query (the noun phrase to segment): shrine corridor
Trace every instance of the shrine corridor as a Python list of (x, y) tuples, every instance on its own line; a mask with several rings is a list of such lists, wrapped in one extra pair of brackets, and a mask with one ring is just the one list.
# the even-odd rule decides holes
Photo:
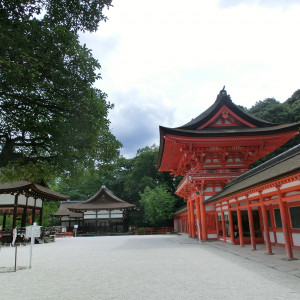
[[(57, 239), (55, 243), (35, 245), (33, 249), (32, 262), (32, 268), (28, 269), (30, 246), (18, 247), (18, 272), (7, 272), (9, 266), (14, 267), (14, 248), (1, 248), (0, 255), (0, 263), (1, 299), (138, 299), (282, 299), (300, 299), (300, 260), (286, 261), (284, 248), (275, 247), (273, 256), (264, 254), (265, 250), (263, 245), (256, 251), (251, 251), (250, 245), (242, 248), (237, 245), (228, 245), (218, 241), (199, 244), (198, 240), (178, 235), (159, 235), (155, 236), (126, 236), (65, 238)], [(300, 258), (300, 251), (295, 253), (295, 257)]]

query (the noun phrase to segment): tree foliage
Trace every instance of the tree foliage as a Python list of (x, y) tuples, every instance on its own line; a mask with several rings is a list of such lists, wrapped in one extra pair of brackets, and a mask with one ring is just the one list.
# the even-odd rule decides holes
[(114, 106), (107, 102), (105, 93), (93, 87), (94, 82), (101, 77), (98, 71), (101, 67), (97, 60), (93, 58), (91, 51), (84, 45), (80, 45), (77, 32), (86, 30), (93, 31), (97, 29), (99, 21), (106, 19), (102, 12), (103, 6), (109, 6), (111, 1), (65, 1), (51, 0), (45, 1), (23, 0), (1, 1), (0, 12), (0, 106), (1, 110), (0, 123), (0, 167), (18, 171), (23, 168), (27, 173), (28, 166), (35, 171), (39, 169), (41, 165), (50, 167), (54, 166), (58, 174), (62, 172), (71, 172), (82, 168), (93, 167), (96, 162), (109, 161), (117, 156), (120, 144), (111, 133), (109, 129), (108, 111)]
[(104, 185), (109, 189), (117, 196), (122, 199), (137, 206), (138, 210), (129, 214), (130, 225), (141, 226), (151, 225), (145, 214), (145, 206), (141, 205), (140, 201), (142, 193), (148, 188), (155, 192), (157, 187), (162, 187), (175, 198), (174, 207), (169, 206), (171, 214), (184, 203), (182, 198), (173, 194), (182, 177), (173, 178), (168, 172), (158, 172), (156, 166), (158, 154), (158, 147), (154, 145), (152, 146), (139, 149), (136, 156), (132, 159), (128, 159), (121, 157), (112, 163), (99, 166), (96, 172), (92, 172), (89, 170), (82, 172), (82, 176), (78, 179), (71, 178), (59, 180), (54, 188), (64, 194), (71, 195), (70, 200), (85, 200), (93, 195)]
[(173, 223), (172, 219), (174, 211), (176, 199), (167, 189), (165, 186), (161, 185), (151, 189), (150, 187), (146, 187), (143, 193), (140, 193), (140, 203), (143, 208), (144, 212), (144, 220), (149, 223), (149, 225), (157, 227), (167, 226)]
[[(293, 123), (300, 122), (300, 90), (297, 90), (292, 96), (282, 103), (273, 98), (268, 98), (262, 101), (259, 101), (254, 105), (247, 111), (260, 118), (273, 123), (282, 124), (288, 124)], [(300, 135), (298, 134), (285, 144), (271, 153), (264, 157), (258, 161), (251, 165), (251, 167), (254, 167), (286, 151), (296, 145), (300, 144)]]

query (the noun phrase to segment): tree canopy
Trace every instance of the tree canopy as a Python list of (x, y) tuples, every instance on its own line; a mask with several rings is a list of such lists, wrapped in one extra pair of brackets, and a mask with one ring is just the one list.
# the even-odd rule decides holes
[(174, 221), (172, 219), (175, 207), (176, 199), (170, 192), (168, 192), (166, 186), (160, 185), (153, 189), (146, 187), (143, 193), (139, 193), (141, 198), (140, 203), (143, 208), (144, 212), (144, 221), (149, 223), (152, 226), (159, 227), (171, 225)]
[[(152, 211), (159, 210), (164, 210), (161, 195), (173, 195), (163, 214), (165, 219), (162, 223), (167, 224), (172, 220), (171, 216), (175, 210), (182, 206), (184, 203), (182, 198), (174, 195), (177, 186), (182, 179), (181, 175), (174, 179), (168, 172), (158, 172), (156, 167), (158, 154), (158, 146), (153, 145), (138, 150), (137, 154), (133, 159), (128, 159), (121, 157), (113, 163), (102, 165), (93, 173), (89, 171), (83, 172), (80, 180), (73, 179), (63, 180), (59, 181), (54, 188), (64, 194), (71, 195), (70, 200), (85, 200), (93, 195), (104, 185), (120, 198), (137, 206), (138, 210), (129, 214), (130, 225), (141, 226), (149, 226), (154, 224), (153, 220), (150, 216), (149, 207), (145, 202), (141, 201), (141, 195), (151, 195), (150, 202), (153, 207)], [(156, 192), (160, 194), (158, 201), (153, 200)]]
[[(264, 120), (279, 124), (288, 124), (293, 123), (300, 122), (300, 90), (296, 90), (292, 96), (282, 103), (273, 98), (268, 98), (262, 101), (258, 101), (255, 105), (251, 107), (248, 111), (252, 114)], [(258, 161), (251, 165), (252, 168), (287, 150), (300, 143), (300, 135), (298, 134), (285, 144), (271, 153), (264, 157)]]
[[(23, 172), (34, 173), (50, 168), (58, 174), (95, 166), (95, 164), (112, 160), (118, 156), (118, 150), (121, 145), (111, 133), (109, 129), (108, 111), (114, 107), (106, 99), (106, 94), (100, 90), (93, 87), (94, 82), (100, 78), (99, 70), (101, 66), (86, 46), (79, 43), (77, 31), (96, 31), (99, 21), (107, 19), (102, 13), (103, 8), (111, 6), (111, 0), (60, 1), (56, 0), (10, 0), (0, 2), (0, 77), (0, 106), (1, 110), (0, 123), (0, 167), (16, 170), (15, 174), (21, 174), (21, 168), (30, 169)], [(8, 174), (4, 168), (3, 174)]]

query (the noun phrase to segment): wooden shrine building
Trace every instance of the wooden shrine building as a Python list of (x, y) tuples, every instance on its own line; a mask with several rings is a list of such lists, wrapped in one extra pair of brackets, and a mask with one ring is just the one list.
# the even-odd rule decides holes
[[(57, 213), (53, 215), (60, 216), (65, 216), (61, 220), (61, 225), (70, 226), (70, 221), (73, 224), (78, 223), (78, 232), (99, 234), (103, 233), (124, 232), (128, 231), (127, 212), (135, 209), (135, 205), (129, 203), (122, 200), (113, 194), (110, 190), (103, 186), (94, 196), (87, 200), (79, 203), (70, 201), (67, 203), (63, 202)], [(77, 218), (77, 222), (74, 220), (74, 216), (72, 213), (77, 215), (81, 214), (82, 218)], [(69, 216), (63, 212), (62, 206), (69, 211)]]
[[(189, 235), (205, 241), (212, 239), (219, 239), (225, 242), (238, 243), (242, 246), (246, 243), (251, 243), (254, 250), (256, 243), (266, 243), (269, 253), (271, 244), (281, 244), (286, 246), (288, 258), (292, 258), (292, 247), (300, 247), (300, 236), (296, 235), (300, 232), (291, 232), (288, 222), (287, 201), (291, 200), (300, 206), (300, 193), (299, 170), (292, 162), (296, 159), (298, 148), (271, 163), (259, 168), (248, 172), (249, 165), (276, 149), (298, 134), (300, 123), (280, 125), (265, 121), (247, 113), (234, 104), (224, 88), (219, 94), (214, 104), (197, 117), (181, 127), (173, 128), (160, 127), (160, 148), (158, 160), (159, 171), (168, 171), (175, 176), (182, 175), (183, 179), (177, 188), (176, 194), (184, 198), (187, 203), (186, 213), (184, 209), (177, 212), (174, 219), (177, 230), (184, 231), (182, 224), (187, 222)], [(271, 217), (281, 220), (282, 227), (277, 227)], [(300, 213), (298, 209), (292, 209), (293, 216), (299, 218)], [(285, 173), (276, 173), (280, 167), (275, 165), (284, 165)], [(290, 157), (290, 164), (285, 161), (286, 157)], [(274, 225), (273, 230), (268, 230), (270, 224)], [(280, 177), (280, 181), (275, 181)], [(272, 182), (268, 181), (272, 177)]]
[(82, 227), (83, 221), (83, 212), (79, 212), (70, 211), (69, 208), (77, 204), (77, 203), (81, 203), (83, 201), (62, 201), (60, 204), (59, 208), (53, 215), (53, 217), (57, 217), (60, 218), (60, 225), (66, 227), (66, 231), (71, 232), (73, 231), (75, 225)]
[[(33, 182), (25, 181), (19, 181), (17, 182), (0, 184), (0, 213), (3, 217), (3, 223), (2, 225), (5, 229), (7, 216), (13, 216), (12, 228), (16, 225), (17, 219), (21, 219), (20, 227), (25, 227), (27, 218), (29, 217), (32, 223), (37, 221), (41, 226), (42, 220), (43, 203), (49, 201), (58, 201), (67, 200), (69, 197), (61, 194), (52, 190), (45, 186)], [(39, 219), (37, 220), (36, 216), (39, 216)]]

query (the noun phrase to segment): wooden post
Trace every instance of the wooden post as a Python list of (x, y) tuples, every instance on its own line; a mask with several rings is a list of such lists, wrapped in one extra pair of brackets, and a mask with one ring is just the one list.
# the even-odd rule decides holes
[(231, 244), (234, 244), (234, 230), (233, 225), (232, 214), (232, 210), (231, 212), (229, 201), (228, 204), (228, 209), (229, 223), (229, 227), (231, 242)]
[(85, 225), (84, 216), (84, 212), (83, 210), (82, 221), (82, 233), (84, 233)]
[(194, 238), (196, 237), (195, 230), (195, 222), (194, 207), (194, 203), (193, 199), (190, 200), (191, 214), (191, 228), (192, 226), (191, 231), (193, 239)]
[(22, 216), (21, 227), (25, 227), (26, 225), (27, 211), (28, 201), (28, 197), (26, 197), (26, 206), (24, 207)]
[(247, 200), (247, 204), (248, 218), (250, 231), (251, 243), (253, 252), (255, 249), (256, 251), (256, 248), (255, 233), (253, 219), (252, 208), (250, 207), (250, 203), (248, 199), (248, 195), (246, 196)]
[(187, 199), (187, 203), (188, 217), (188, 232), (190, 237), (192, 237), (192, 231), (191, 216), (191, 212), (190, 201), (191, 200)]
[(279, 187), (275, 187), (277, 188), (279, 204), (281, 218), (282, 222), (283, 232), (284, 236), (286, 253), (289, 261), (293, 259), (293, 255), (290, 237), (289, 234), (288, 218), (286, 212), (285, 204), (283, 201), (281, 192)]
[(200, 211), (201, 221), (202, 239), (203, 241), (207, 241), (207, 237), (206, 222), (205, 207), (203, 203), (204, 199), (203, 194), (203, 190), (202, 188), (199, 195), (200, 199)]
[(34, 200), (34, 207), (32, 213), (32, 226), (35, 221), (35, 217), (36, 203), (36, 197)]
[(111, 210), (109, 210), (109, 232), (111, 232)]
[(238, 224), (239, 236), (240, 246), (243, 247), (244, 247), (244, 241), (243, 230), (242, 221), (241, 212), (237, 198), (236, 201), (237, 212)]
[(15, 196), (14, 207), (13, 218), (13, 222), (12, 227), (15, 228), (16, 224), (17, 211), (18, 205), (18, 192)]
[(196, 211), (197, 221), (199, 225), (200, 226), (196, 229), (201, 231), (198, 233), (199, 239), (202, 239), (201, 226), (202, 228), (201, 224), (200, 213), (200, 203), (199, 203), (200, 201), (199, 192), (196, 192), (196, 196), (197, 195), (195, 199), (196, 207)]
[(226, 233), (225, 222), (224, 213), (222, 209), (221, 213), (222, 219), (222, 225), (223, 237), (223, 241), (225, 244), (226, 240)]
[(43, 206), (44, 202), (42, 199), (42, 207), (40, 209), (39, 224), (41, 226), (42, 226), (43, 214)]
[(262, 193), (263, 192), (259, 191), (260, 199), (261, 208), (263, 221), (264, 231), (265, 238), (267, 251), (268, 254), (272, 254), (271, 242), (270, 241), (269, 228), (267, 214), (266, 207), (265, 207), (263, 198)]
[(96, 223), (95, 221), (96, 227), (96, 234), (98, 234), (98, 212), (96, 209)]
[(2, 224), (4, 229), (6, 226), (6, 215), (8, 214), (4, 213), (3, 218), (3, 223)]

